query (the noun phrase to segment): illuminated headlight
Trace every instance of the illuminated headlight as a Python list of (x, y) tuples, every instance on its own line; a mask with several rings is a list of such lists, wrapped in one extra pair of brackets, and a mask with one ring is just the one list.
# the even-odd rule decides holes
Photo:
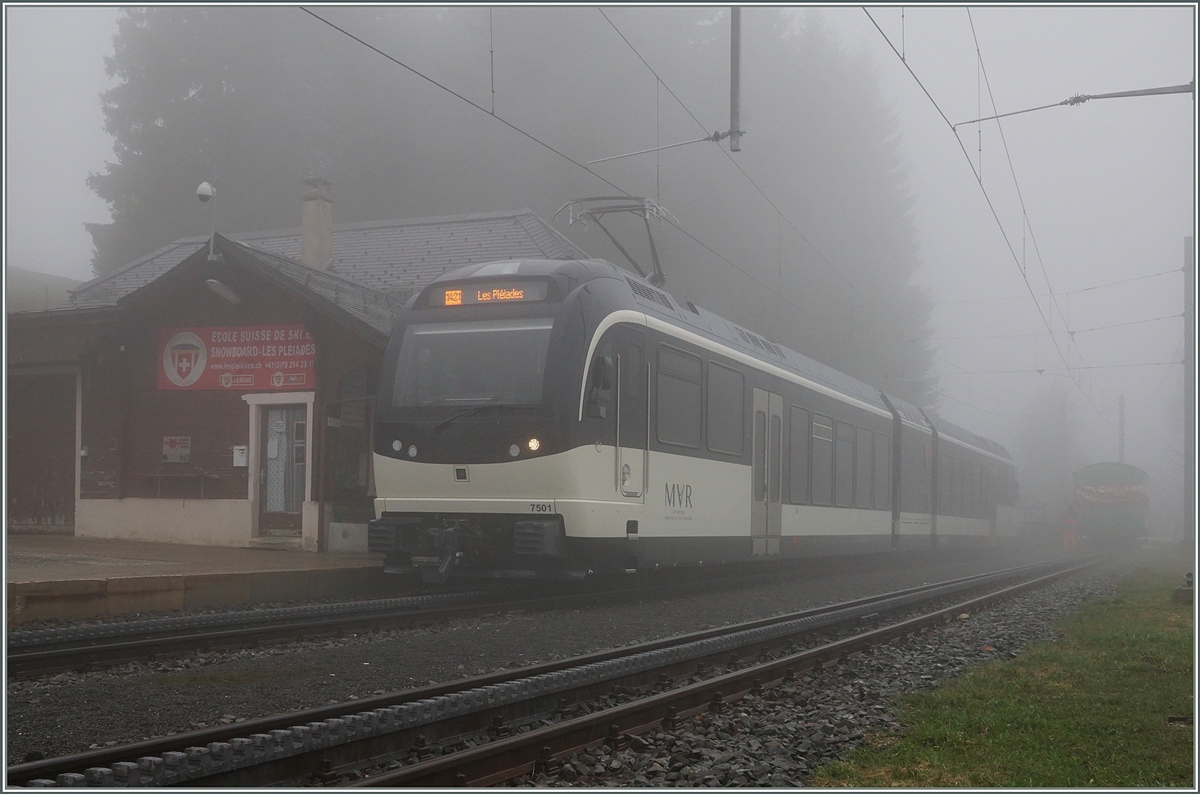
[(509, 449), (509, 453), (513, 458), (517, 457), (520, 453), (520, 447), (516, 444), (512, 444)]
[(403, 446), (402, 442), (398, 438), (392, 442), (392, 449), (397, 452), (399, 452), (402, 450)]
[(540, 447), (540, 441), (536, 438), (531, 438), (528, 442), (528, 447), (530, 451), (537, 451)]
[(408, 456), (411, 458), (415, 458), (417, 454), (417, 449), (415, 445), (410, 445), (408, 448)]

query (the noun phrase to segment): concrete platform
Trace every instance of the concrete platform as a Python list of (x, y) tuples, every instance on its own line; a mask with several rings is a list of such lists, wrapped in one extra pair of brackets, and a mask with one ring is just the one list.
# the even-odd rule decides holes
[(53, 535), (6, 535), (6, 613), (9, 625), (53, 618), (83, 618), (357, 595), (379, 590), (385, 583), (381, 558), (365, 554), (304, 552), (292, 550), (199, 546)]

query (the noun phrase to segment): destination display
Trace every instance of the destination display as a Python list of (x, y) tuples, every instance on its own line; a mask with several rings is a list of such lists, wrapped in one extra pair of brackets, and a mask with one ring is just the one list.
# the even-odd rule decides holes
[(530, 302), (543, 301), (548, 295), (549, 283), (542, 281), (529, 281), (531, 282), (480, 283), (439, 288), (430, 295), (430, 305), (447, 307), (495, 303)]

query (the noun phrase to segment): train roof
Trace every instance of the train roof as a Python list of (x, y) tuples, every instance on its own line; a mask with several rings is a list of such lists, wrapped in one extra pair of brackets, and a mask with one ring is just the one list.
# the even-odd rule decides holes
[(979, 435), (939, 417), (935, 417), (933, 422), (939, 434), (975, 447), (1012, 463), (1012, 458), (1004, 447), (998, 443)]
[(925, 415), (918, 407), (902, 399), (890, 394), (886, 394), (887, 398), (902, 419), (928, 432), (932, 432), (932, 427)]
[[(565, 277), (573, 286), (596, 278), (609, 278), (624, 280), (634, 301), (643, 312), (732, 347), (762, 362), (783, 368), (846, 397), (865, 403), (887, 413), (892, 413), (879, 390), (855, 378), (768, 339), (688, 301), (681, 303), (668, 293), (639, 276), (602, 259), (572, 260), (521, 259), (481, 263), (446, 272), (432, 283), (506, 275)], [(1011, 462), (1011, 458), (1002, 445), (938, 418), (932, 421), (940, 433)], [(902, 418), (917, 426), (928, 429), (931, 425), (919, 408), (890, 394), (888, 398)]]
[(1111, 485), (1140, 485), (1146, 482), (1148, 475), (1144, 470), (1132, 465), (1118, 462), (1102, 462), (1086, 466), (1074, 472), (1073, 477), (1076, 485), (1090, 485), (1094, 486)]

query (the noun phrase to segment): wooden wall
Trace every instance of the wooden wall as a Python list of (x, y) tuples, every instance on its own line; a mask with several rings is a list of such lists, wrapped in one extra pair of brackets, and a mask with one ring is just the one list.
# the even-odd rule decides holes
[(6, 429), (9, 466), (6, 472), (8, 526), (69, 530), (75, 525), (75, 475), (76, 375), (72, 373), (60, 374), (27, 374), (11, 370), (8, 375)]
[[(240, 390), (169, 391), (157, 389), (159, 329), (179, 327), (302, 325), (313, 335), (317, 346), (316, 384), (318, 412), (324, 400), (341, 398), (343, 376), (354, 369), (368, 368), (372, 382), (383, 351), (339, 325), (281, 285), (229, 265), (210, 263), (189, 273), (152, 286), (149, 292), (122, 314), (120, 329), (95, 347), (86, 358), (84, 372), (83, 446), (89, 450), (83, 465), (82, 498), (200, 498), (203, 481), (203, 498), (247, 499), (249, 469), (233, 466), (233, 446), (248, 445), (249, 409)], [(192, 440), (189, 463), (163, 463), (163, 437), (188, 436)], [(217, 278), (243, 299), (236, 307), (216, 295), (204, 284), (207, 278)], [(353, 499), (366, 499), (366, 491), (338, 495)], [(319, 417), (312, 428), (314, 445), (319, 443)], [(313, 479), (317, 474), (319, 449), (314, 448)], [(317, 484), (314, 478), (312, 492), (316, 499)]]

